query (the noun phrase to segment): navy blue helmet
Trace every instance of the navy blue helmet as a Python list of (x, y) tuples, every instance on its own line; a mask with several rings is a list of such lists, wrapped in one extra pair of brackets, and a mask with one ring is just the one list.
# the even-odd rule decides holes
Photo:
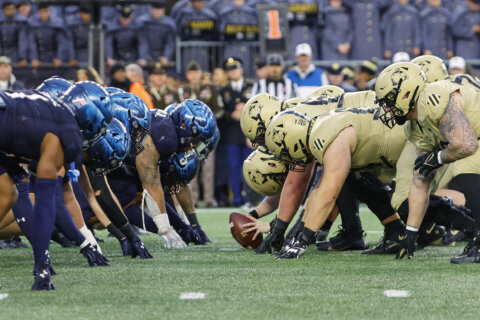
[(36, 89), (37, 90), (44, 93), (48, 93), (53, 99), (58, 100), (69, 88), (73, 86), (73, 84), (66, 80), (58, 76), (53, 76), (43, 81)]

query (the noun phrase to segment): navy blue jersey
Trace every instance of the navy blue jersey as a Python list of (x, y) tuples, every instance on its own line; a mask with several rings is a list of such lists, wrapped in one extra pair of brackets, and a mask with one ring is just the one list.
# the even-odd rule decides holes
[(151, 119), (150, 134), (160, 156), (160, 160), (164, 160), (168, 158), (177, 151), (178, 147), (178, 138), (173, 120), (170, 117), (165, 111), (156, 109), (157, 110), (151, 110)]
[(38, 160), (40, 157), (40, 145), (45, 135), (50, 132), (56, 135), (60, 140), (64, 154), (64, 162), (69, 163), (76, 160), (81, 156), (81, 152), (83, 140), (82, 133), (72, 112), (62, 105), (50, 98), (34, 90), (26, 90), (22, 91), (4, 91), (0, 92), (0, 150), (21, 157)]
[(115, 170), (108, 174), (108, 182), (112, 191), (115, 195), (119, 201), (122, 207), (124, 207), (132, 202), (135, 198), (138, 191), (142, 192), (142, 187), (138, 175), (137, 171), (133, 168), (129, 167), (123, 164), (121, 167)]

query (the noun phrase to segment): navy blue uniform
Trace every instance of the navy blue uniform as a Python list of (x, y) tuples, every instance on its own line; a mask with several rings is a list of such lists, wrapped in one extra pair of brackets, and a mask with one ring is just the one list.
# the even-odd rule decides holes
[(173, 120), (168, 115), (165, 111), (156, 109), (150, 111), (151, 115), (151, 119), (150, 134), (160, 156), (160, 160), (165, 160), (169, 158), (173, 153), (177, 152), (179, 147), (178, 142), (178, 138)]
[(49, 98), (33, 90), (27, 90), (23, 91), (6, 91), (0, 92), (0, 150), (21, 157), (38, 160), (40, 157), (40, 145), (45, 135), (50, 131), (59, 138), (64, 152), (64, 162), (69, 163), (78, 159), (81, 153), (83, 137), (74, 115), (64, 106)]
[(447, 9), (442, 7), (434, 8), (428, 5), (427, 4), (421, 13), (421, 25), (422, 35), (423, 51), (428, 50), (432, 52), (430, 53), (443, 59), (447, 59), (447, 52), (453, 50), (453, 41), (451, 33), (450, 24), (451, 14)]
[(67, 35), (62, 20), (52, 14), (48, 22), (42, 22), (37, 14), (28, 19), (28, 34), (29, 56), (29, 60), (39, 60), (43, 62), (51, 62), (55, 58), (66, 62), (68, 58), (69, 49)]
[(148, 52), (148, 48), (142, 24), (138, 21), (134, 19), (132, 21), (128, 26), (122, 26), (117, 18), (115, 21), (108, 25), (105, 38), (105, 57), (125, 62), (134, 62), (139, 59), (147, 59)]
[(343, 54), (338, 51), (338, 47), (340, 44), (347, 43), (352, 44), (353, 38), (353, 29), (350, 15), (345, 8), (336, 9), (329, 6), (324, 9), (324, 16), (325, 26), (323, 30), (322, 45), (321, 47), (322, 51), (322, 59), (329, 60), (347, 60), (351, 54)]
[(28, 49), (28, 45), (26, 29), (26, 18), (19, 14), (15, 14), (12, 18), (8, 18), (4, 15), (1, 16), (0, 21), (0, 35), (1, 39), (0, 46), (0, 51), (2, 56), (8, 56), (13, 62), (17, 62), (24, 59), (27, 59)]
[(468, 8), (460, 9), (453, 14), (452, 21), (452, 32), (455, 42), (455, 55), (460, 56), (466, 59), (478, 59), (480, 56), (480, 40), (478, 35), (472, 31), (473, 26), (480, 24), (480, 11), (473, 11)]
[(69, 16), (66, 20), (66, 24), (69, 37), (69, 59), (76, 60), (80, 62), (88, 62), (88, 50), (89, 28), (89, 24), (82, 21), (79, 14)]
[(166, 57), (169, 61), (173, 60), (175, 49), (176, 26), (174, 20), (167, 16), (163, 16), (159, 19), (154, 19), (152, 15), (149, 13), (138, 18), (143, 25), (143, 32), (145, 33), (146, 41), (148, 45), (148, 54), (149, 60), (158, 61), (160, 57)]

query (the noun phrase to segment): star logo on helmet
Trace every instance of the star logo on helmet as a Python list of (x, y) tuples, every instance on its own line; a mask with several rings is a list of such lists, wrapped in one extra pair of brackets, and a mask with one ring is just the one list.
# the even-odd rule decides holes
[(393, 86), (397, 86), (399, 84), (400, 80), (407, 80), (408, 78), (408, 76), (405, 71), (406, 71), (406, 69), (402, 67), (403, 68), (398, 68), (392, 73), (391, 77), (391, 81)]
[(260, 114), (261, 108), (260, 106), (255, 104), (254, 106), (253, 104), (249, 110), (249, 116), (251, 119), (258, 120)]
[(274, 129), (272, 135), (272, 142), (276, 144), (278, 146), (282, 146), (286, 136), (286, 132), (283, 130)]

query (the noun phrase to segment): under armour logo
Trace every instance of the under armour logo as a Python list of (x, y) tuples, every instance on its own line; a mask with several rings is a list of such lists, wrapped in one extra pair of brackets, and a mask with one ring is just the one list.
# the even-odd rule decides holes
[(48, 272), (45, 270), (44, 270), (38, 275), (42, 278), (46, 278), (48, 276)]
[(17, 223), (26, 222), (26, 221), (25, 217), (20, 218), (22, 219), (16, 219), (17, 221)]

